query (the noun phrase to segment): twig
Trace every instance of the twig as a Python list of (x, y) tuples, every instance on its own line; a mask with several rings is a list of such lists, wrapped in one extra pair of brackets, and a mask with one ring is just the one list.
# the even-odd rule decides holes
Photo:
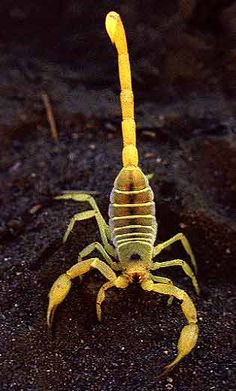
[(46, 92), (43, 92), (42, 95), (43, 102), (46, 110), (47, 116), (48, 121), (50, 126), (52, 140), (55, 142), (57, 142), (58, 138), (58, 134), (54, 117), (51, 105), (49, 99), (49, 98)]

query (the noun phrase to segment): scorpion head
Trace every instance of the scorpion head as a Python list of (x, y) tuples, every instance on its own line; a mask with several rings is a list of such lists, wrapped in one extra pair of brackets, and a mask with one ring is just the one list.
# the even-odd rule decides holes
[(144, 281), (149, 278), (149, 272), (146, 267), (141, 263), (143, 262), (135, 262), (130, 264), (125, 268), (124, 274), (128, 279), (130, 283), (140, 283)]

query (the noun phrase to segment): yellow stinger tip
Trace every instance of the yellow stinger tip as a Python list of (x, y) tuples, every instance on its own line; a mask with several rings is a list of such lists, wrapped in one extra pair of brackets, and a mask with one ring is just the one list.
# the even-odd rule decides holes
[(112, 42), (113, 43), (114, 43), (116, 30), (117, 28), (117, 23), (120, 18), (119, 14), (113, 11), (112, 11), (108, 13), (106, 17), (105, 24), (107, 32)]

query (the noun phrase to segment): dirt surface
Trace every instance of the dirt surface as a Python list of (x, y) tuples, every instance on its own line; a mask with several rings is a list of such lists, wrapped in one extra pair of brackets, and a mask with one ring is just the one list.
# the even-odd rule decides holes
[[(139, 2), (130, 1), (128, 6), (114, 7), (115, 2), (102, 2), (96, 13), (91, 12), (93, 1), (80, 7), (74, 2), (48, 2), (47, 7), (34, 2), (24, 6), (2, 1), (1, 12), (0, 132), (1, 152), (0, 156), (1, 270), (1, 363), (0, 390), (119, 390), (232, 391), (236, 389), (235, 320), (236, 299), (235, 278), (236, 222), (235, 193), (236, 173), (235, 68), (235, 5), (231, 1), (206, 2), (197, 1), (161, 2), (157, 13), (153, 12), (154, 2), (148, 1), (141, 13)], [(200, 333), (197, 348), (164, 380), (158, 377), (164, 365), (171, 361), (176, 353), (176, 341), (185, 321), (178, 301), (167, 309), (165, 297), (142, 291), (137, 285), (124, 290), (110, 289), (103, 307), (103, 322), (99, 324), (95, 313), (96, 294), (104, 279), (94, 271), (85, 276), (82, 283), (75, 279), (71, 292), (57, 311), (53, 332), (48, 332), (46, 325), (47, 294), (54, 279), (76, 262), (79, 251), (89, 243), (100, 240), (95, 220), (77, 223), (66, 244), (62, 244), (62, 238), (72, 214), (86, 209), (86, 205), (55, 201), (52, 197), (66, 190), (93, 191), (101, 211), (106, 219), (110, 191), (120, 167), (121, 141), (116, 61), (113, 50), (105, 34), (103, 25), (106, 12), (114, 8), (121, 12), (126, 24), (133, 62), (138, 129), (137, 136), (142, 168), (146, 174), (154, 174), (150, 182), (155, 194), (159, 227), (158, 240), (163, 241), (182, 230), (190, 240), (198, 261), (201, 296), (196, 298), (189, 280), (178, 270), (167, 270), (165, 275), (173, 279), (179, 287), (186, 289), (196, 304), (199, 316)], [(59, 136), (58, 143), (52, 142), (41, 95), (44, 90), (49, 94), (55, 114)], [(177, 243), (162, 255), (161, 260), (186, 256)], [(211, 13), (216, 4), (217, 12)]]

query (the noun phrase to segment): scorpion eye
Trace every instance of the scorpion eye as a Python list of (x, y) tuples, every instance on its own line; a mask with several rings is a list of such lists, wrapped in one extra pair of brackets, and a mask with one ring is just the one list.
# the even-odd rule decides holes
[(137, 253), (135, 253), (131, 255), (130, 260), (140, 260), (140, 255)]

